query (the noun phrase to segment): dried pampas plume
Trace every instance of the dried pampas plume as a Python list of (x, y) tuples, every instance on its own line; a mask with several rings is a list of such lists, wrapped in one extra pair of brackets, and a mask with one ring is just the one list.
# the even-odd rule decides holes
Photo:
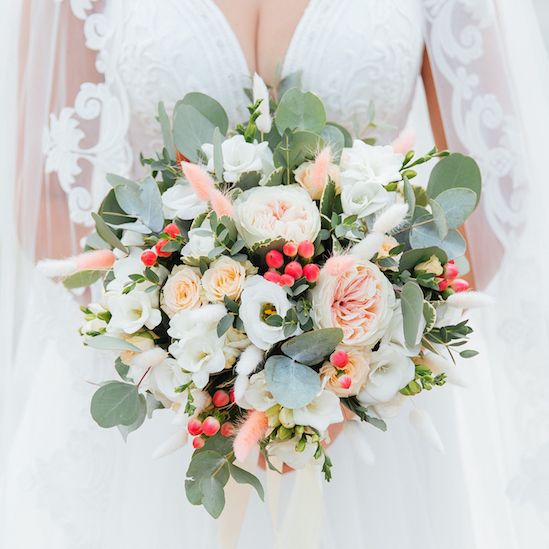
[(406, 128), (401, 132), (399, 136), (392, 144), (393, 149), (395, 154), (406, 154), (413, 148), (417, 138), (417, 133), (415, 128)]

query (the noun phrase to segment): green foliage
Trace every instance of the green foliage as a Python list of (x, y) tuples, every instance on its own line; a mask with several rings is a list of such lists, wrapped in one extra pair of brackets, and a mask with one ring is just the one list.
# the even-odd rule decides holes
[(192, 162), (199, 163), (203, 154), (201, 150), (202, 145), (206, 143), (213, 143), (214, 128), (220, 124), (214, 124), (205, 116), (195, 108), (188, 104), (182, 104), (178, 109), (176, 113), (173, 125), (174, 146), (188, 159)]
[(231, 475), (237, 483), (242, 484), (249, 484), (253, 486), (256, 490), (258, 494), (262, 501), (264, 501), (264, 491), (262, 486), (259, 480), (252, 474), (237, 466), (233, 463), (229, 463), (229, 470)]
[(223, 136), (227, 134), (229, 122), (227, 114), (221, 104), (209, 96), (198, 92), (191, 92), (186, 95), (181, 102), (179, 102), (174, 110), (179, 115), (179, 106), (186, 105), (191, 106), (203, 116), (210, 121), (213, 126), (217, 126)]
[(443, 249), (446, 253), (449, 260), (465, 255), (466, 245), (465, 241), (459, 232), (455, 229), (449, 230), (448, 234), (445, 240), (442, 242), (433, 223), (428, 224), (412, 226), (409, 237), (410, 246), (415, 249), (419, 248), (436, 247)]
[(406, 345), (410, 348), (414, 347), (418, 338), (420, 325), (423, 314), (423, 294), (419, 285), (413, 282), (407, 282), (404, 286), (401, 293), (401, 299), (403, 318), (404, 333)]
[(240, 175), (238, 179), (233, 185), (245, 191), (255, 187), (259, 185), (259, 182), (263, 174), (259, 171), (252, 171), (250, 172), (245, 172)]
[(91, 338), (85, 342), (86, 344), (91, 347), (102, 350), (114, 350), (121, 351), (123, 350), (137, 352), (141, 352), (141, 349), (130, 343), (118, 338), (112, 337), (105, 335), (101, 335)]
[(339, 328), (327, 328), (308, 332), (295, 337), (282, 345), (281, 350), (287, 356), (303, 364), (310, 366), (316, 365), (324, 361), (324, 359), (334, 351), (343, 338), (343, 331)]
[[(103, 201), (98, 211), (99, 214), (105, 222), (114, 225), (118, 225), (136, 221), (136, 218), (128, 215), (120, 206), (116, 198), (114, 189), (111, 189)], [(138, 190), (138, 185), (133, 184), (134, 188)], [(112, 176), (112, 174), (108, 174), (107, 177)], [(125, 178), (117, 178), (123, 180)]]
[(439, 194), (436, 199), (430, 199), (430, 204), (437, 203), (444, 214), (445, 220), (449, 229), (456, 229), (462, 225), (474, 211), (477, 203), (477, 194), (468, 188), (458, 188), (449, 189)]
[(224, 173), (224, 167), (222, 147), (222, 137), (218, 126), (214, 129), (213, 142), (213, 150), (214, 166), (215, 174), (218, 180), (222, 182), (224, 179), (223, 175)]
[(118, 248), (125, 253), (129, 253), (128, 248), (122, 244), (118, 238), (111, 229), (105, 222), (101, 217), (94, 212), (91, 213), (92, 217), (96, 224), (96, 228), (97, 232), (102, 239), (109, 244), (114, 248)]
[(63, 284), (66, 288), (71, 289), (89, 286), (94, 283), (102, 277), (103, 271), (97, 270), (87, 270), (78, 272), (66, 278), (63, 282)]
[(387, 429), (387, 424), (381, 419), (370, 416), (367, 408), (361, 406), (356, 397), (350, 397), (346, 398), (340, 398), (341, 403), (351, 411), (357, 415), (361, 420), (366, 422), (383, 431), (384, 433)]
[(158, 116), (161, 128), (163, 139), (164, 144), (169, 154), (170, 159), (175, 161), (176, 159), (175, 146), (174, 148), (173, 135), (171, 129), (171, 125), (165, 109), (164, 103), (160, 102), (158, 106)]
[(144, 422), (146, 418), (147, 414), (147, 400), (143, 394), (139, 394), (139, 414), (135, 422), (130, 425), (126, 425), (118, 424), (117, 427), (123, 438), (125, 442), (127, 442), (127, 438), (130, 433), (138, 429)]
[(103, 428), (109, 428), (118, 425), (129, 426), (137, 422), (141, 411), (141, 404), (138, 391), (139, 386), (117, 381), (112, 381), (98, 389), (93, 396), (91, 404), (91, 413), (94, 420)]
[(281, 134), (287, 129), (294, 130), (303, 130), (315, 133), (319, 133), (324, 127), (326, 123), (326, 112), (323, 103), (317, 96), (310, 92), (303, 93), (297, 88), (292, 88), (285, 93), (281, 100), (275, 115), (275, 122), (278, 129)]

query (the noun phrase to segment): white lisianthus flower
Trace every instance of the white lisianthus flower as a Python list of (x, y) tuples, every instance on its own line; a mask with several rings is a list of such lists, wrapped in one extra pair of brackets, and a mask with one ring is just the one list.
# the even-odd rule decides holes
[(173, 219), (177, 217), (184, 220), (192, 220), (200, 214), (208, 209), (208, 203), (199, 199), (191, 185), (187, 183), (182, 184), (176, 183), (162, 194), (163, 211), (166, 219)]
[(234, 205), (235, 211), (235, 220), (238, 231), (249, 247), (264, 240), (280, 238), (297, 243), (307, 240), (314, 241), (320, 230), (320, 214), (315, 203), (304, 189), (296, 185), (272, 187), (257, 187), (244, 192), (239, 196)]
[[(285, 339), (283, 327), (269, 326), (264, 319), (271, 314), (276, 314), (284, 318), (291, 306), (286, 293), (279, 285), (268, 281), (258, 275), (247, 280), (241, 295), (241, 303), (239, 311), (239, 315), (244, 324), (245, 331), (252, 343), (257, 347), (263, 350), (269, 349), (271, 345)], [(302, 333), (299, 327), (293, 335), (298, 335)]]
[(301, 434), (286, 441), (275, 440), (267, 446), (267, 451), (270, 456), (274, 456), (294, 469), (303, 469), (313, 458), (317, 448), (317, 444), (313, 443), (307, 442), (303, 452), (298, 452), (295, 450), (296, 444), (301, 440)]
[(98, 318), (93, 319), (87, 322), (81, 327), (80, 332), (86, 340), (93, 336), (87, 335), (90, 333), (95, 333), (99, 332), (107, 327), (107, 322)]
[(359, 181), (352, 184), (341, 184), (341, 199), (343, 212), (347, 216), (357, 215), (359, 218), (363, 218), (374, 213), (386, 208), (395, 202), (395, 193), (388, 191), (378, 183)]
[(256, 73), (254, 73), (253, 80), (253, 100), (254, 104), (260, 99), (259, 109), (261, 112), (260, 116), (257, 118), (255, 123), (259, 131), (265, 133), (271, 132), (272, 122), (269, 109), (269, 91), (262, 78)]
[(119, 333), (124, 332), (129, 334), (133, 334), (145, 326), (147, 329), (154, 329), (161, 321), (161, 314), (159, 310), (153, 307), (151, 303), (150, 294), (140, 291), (135, 290), (127, 294), (117, 294), (108, 298), (108, 308), (112, 315), (107, 327), (107, 332)]
[(263, 412), (265, 412), (277, 404), (267, 385), (264, 369), (262, 371), (251, 376), (250, 378), (248, 387), (243, 396), (237, 403), (239, 407), (246, 409), (254, 409)]
[[(182, 404), (186, 403), (188, 397), (187, 392), (181, 393), (176, 393), (175, 388), (191, 383), (192, 375), (183, 371), (179, 363), (174, 358), (168, 358), (151, 369), (151, 373), (144, 381), (149, 381), (150, 389), (153, 393), (155, 397), (159, 400), (167, 407), (171, 406), (171, 403), (178, 402)], [(166, 406), (166, 400), (168, 400), (168, 406)]]
[[(211, 231), (210, 222), (206, 218), (199, 228), (192, 229), (188, 232), (189, 242), (181, 249), (181, 256), (192, 256), (196, 257), (203, 256), (207, 256), (210, 251), (215, 247), (215, 242), (213, 234)], [(201, 231), (210, 231), (210, 236), (202, 236), (196, 233)]]
[(225, 368), (226, 361), (223, 349), (225, 342), (225, 334), (220, 339), (217, 335), (217, 322), (202, 322), (198, 324), (194, 323), (188, 310), (184, 310), (171, 318), (168, 335), (177, 340), (170, 345), (169, 351), (177, 360), (180, 367), (184, 370), (192, 374), (192, 379), (197, 388), (203, 389), (208, 382), (210, 374), (217, 373)]
[[(260, 143), (255, 142), (251, 143), (246, 142), (244, 136), (240, 135), (236, 135), (222, 142), (223, 166), (223, 178), (225, 182), (232, 183), (236, 182), (242, 173), (254, 171), (262, 171), (264, 180), (274, 171), (273, 154), (267, 141)], [(205, 144), (201, 147), (208, 159), (207, 171), (214, 173), (213, 144)]]
[(392, 400), (400, 390), (407, 386), (415, 378), (415, 366), (412, 360), (408, 357), (398, 352), (388, 345), (382, 345), (377, 352), (372, 353), (370, 365), (370, 372), (368, 380), (362, 390), (357, 397), (358, 401), (364, 406), (369, 406), (386, 403)]
[(372, 407), (374, 411), (381, 419), (393, 419), (399, 416), (404, 405), (409, 397), (405, 396), (398, 392), (393, 399), (386, 403), (378, 404)]
[(297, 425), (309, 426), (316, 429), (321, 432), (325, 431), (331, 424), (342, 422), (344, 419), (341, 410), (339, 397), (329, 390), (322, 390), (313, 400), (312, 402), (305, 407), (294, 409), (293, 414), (294, 420)]
[(426, 321), (423, 315), (422, 315), (415, 346), (411, 349), (407, 347), (404, 335), (404, 325), (401, 300), (397, 300), (388, 328), (382, 340), (382, 345), (388, 345), (394, 348), (394, 350), (406, 356), (411, 357), (417, 356), (421, 350), (421, 342), (424, 330), (426, 326)]

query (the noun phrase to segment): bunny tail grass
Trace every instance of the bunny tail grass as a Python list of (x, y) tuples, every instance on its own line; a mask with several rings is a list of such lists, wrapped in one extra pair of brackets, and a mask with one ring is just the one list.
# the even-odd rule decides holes
[(429, 414), (425, 410), (415, 409), (410, 412), (409, 417), (411, 423), (421, 437), (438, 452), (445, 454), (444, 446), (440, 437), (435, 427)]
[(213, 189), (210, 194), (210, 201), (213, 209), (218, 216), (226, 215), (233, 219), (234, 216), (234, 210), (233, 205), (229, 199), (220, 191), (217, 189)]
[(264, 358), (264, 351), (255, 346), (256, 345), (251, 344), (242, 352), (236, 365), (236, 371), (239, 375), (243, 375), (248, 376), (254, 371)]
[(407, 204), (394, 204), (378, 217), (373, 227), (374, 232), (385, 234), (388, 234), (392, 231), (400, 226), (406, 218), (409, 209)]
[(176, 451), (186, 445), (188, 440), (188, 434), (186, 430), (182, 430), (175, 433), (155, 450), (151, 456), (153, 460), (156, 460), (164, 457)]
[(359, 458), (366, 465), (373, 465), (375, 462), (375, 456), (371, 447), (367, 439), (365, 430), (358, 420), (351, 419), (346, 422), (344, 426), (344, 432), (351, 445)]
[(37, 270), (41, 273), (49, 278), (64, 278), (70, 276), (78, 271), (78, 267), (76, 263), (73, 259), (57, 260), (45, 259), (37, 262)]
[(236, 378), (234, 385), (234, 398), (237, 404), (244, 395), (249, 385), (249, 380), (248, 376), (243, 374), (239, 374)]
[(325, 183), (329, 165), (332, 161), (332, 154), (331, 150), (329, 146), (326, 146), (320, 153), (316, 155), (313, 169), (311, 178), (313, 186), (316, 188), (323, 188)]
[(493, 305), (495, 301), (491, 296), (482, 292), (470, 291), (465, 291), (463, 292), (458, 292), (448, 297), (447, 304), (455, 308), (462, 309), (467, 309), (487, 307)]
[(187, 179), (194, 189), (198, 198), (205, 201), (209, 200), (212, 193), (215, 189), (214, 181), (205, 169), (202, 167), (192, 163), (183, 161), (181, 163), (182, 169)]
[(227, 314), (227, 310), (224, 305), (219, 303), (217, 304), (208, 304), (198, 308), (189, 311), (189, 318), (198, 325), (201, 324), (214, 323), (218, 322)]
[(147, 368), (159, 365), (161, 363), (169, 356), (167, 352), (160, 347), (156, 346), (156, 347), (133, 356), (132, 361), (135, 366), (142, 368)]
[(362, 259), (370, 260), (381, 247), (384, 241), (385, 235), (378, 233), (370, 233), (360, 242), (354, 245), (350, 251), (351, 255), (355, 256)]
[(115, 254), (110, 250), (98, 250), (84, 253), (71, 259), (76, 263), (78, 271), (91, 270), (106, 270), (111, 268), (116, 260)]
[(268, 427), (268, 421), (267, 417), (263, 412), (252, 410), (248, 415), (246, 419), (239, 428), (233, 445), (236, 458), (241, 462), (245, 460), (249, 454), (252, 448), (264, 438)]
[(417, 137), (417, 133), (415, 128), (411, 127), (403, 130), (400, 134), (398, 138), (391, 144), (393, 148), (395, 154), (405, 154), (412, 150), (416, 141)]
[(328, 275), (333, 276), (340, 276), (346, 272), (355, 265), (356, 261), (356, 257), (351, 255), (343, 255), (341, 256), (334, 256), (328, 259), (324, 265), (323, 269)]

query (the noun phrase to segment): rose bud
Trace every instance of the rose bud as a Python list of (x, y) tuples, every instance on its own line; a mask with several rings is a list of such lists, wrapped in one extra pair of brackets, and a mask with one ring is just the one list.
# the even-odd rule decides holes
[(344, 375), (339, 378), (339, 384), (342, 389), (349, 389), (352, 383), (351, 377), (347, 375)]
[(457, 278), (450, 283), (450, 287), (456, 292), (461, 292), (469, 290), (469, 284), (466, 280), (458, 278)]
[(438, 290), (439, 292), (443, 292), (448, 286), (450, 282), (450, 280), (446, 279), (440, 279), (436, 278), (435, 281), (436, 282), (438, 283)]
[(197, 437), (193, 439), (193, 446), (195, 449), (199, 449), (202, 448), (205, 444), (205, 440), (201, 437)]
[(306, 240), (304, 241), (303, 241), (299, 244), (297, 252), (299, 256), (306, 259), (310, 259), (314, 254), (314, 245), (311, 241), (307, 240)]
[(303, 274), (306, 278), (307, 282), (312, 283), (316, 282), (320, 275), (320, 270), (319, 266), (313, 263), (309, 263), (303, 267)]
[(281, 252), (277, 250), (270, 250), (266, 255), (266, 262), (268, 267), (276, 269), (281, 268), (284, 263), (284, 258)]
[(175, 239), (177, 237), (176, 236), (180, 235), (180, 231), (177, 225), (173, 223), (169, 223), (164, 229), (163, 232), (164, 232), (170, 235), (170, 237)]
[(214, 393), (213, 398), (213, 402), (214, 406), (218, 407), (218, 408), (226, 406), (230, 401), (230, 399), (229, 395), (226, 391), (222, 390), (219, 390)]
[(235, 431), (235, 428), (232, 422), (226, 422), (224, 423), (223, 423), (220, 429), (221, 434), (226, 437), (229, 437), (233, 435)]
[(451, 280), (455, 279), (458, 275), (459, 274), (459, 270), (457, 266), (452, 263), (448, 263), (444, 265), (444, 275), (443, 273), (444, 278)]
[(300, 279), (303, 274), (303, 269), (301, 265), (296, 261), (291, 261), (285, 268), (285, 274), (290, 276), (295, 280)]
[(268, 281), (272, 282), (276, 284), (280, 284), (281, 282), (281, 276), (278, 272), (274, 271), (268, 271), (264, 274), (264, 278)]
[(157, 256), (155, 252), (151, 250), (150, 250), (143, 252), (141, 255), (141, 260), (145, 266), (149, 267), (154, 266), (157, 260)]
[(158, 256), (163, 257), (168, 257), (170, 256), (172, 252), (170, 252), (162, 251), (162, 247), (169, 242), (167, 239), (160, 239), (155, 245), (155, 249), (157, 253)]
[(187, 429), (188, 433), (192, 436), (197, 436), (203, 433), (203, 426), (202, 422), (198, 419), (196, 418), (192, 418), (187, 425)]
[(204, 421), (202, 426), (204, 434), (208, 436), (213, 436), (219, 431), (220, 427), (220, 423), (217, 419), (212, 416), (208, 416)]
[(288, 257), (295, 257), (297, 254), (298, 250), (298, 246), (293, 242), (288, 242), (284, 245), (283, 249), (283, 253)]
[(343, 369), (349, 362), (349, 358), (347, 352), (343, 350), (336, 350), (330, 357), (330, 361), (332, 365), (339, 369)]
[(287, 274), (285, 274), (281, 276), (281, 279), (280, 284), (283, 286), (287, 285), (288, 286), (293, 286), (295, 282), (295, 279), (291, 276)]

